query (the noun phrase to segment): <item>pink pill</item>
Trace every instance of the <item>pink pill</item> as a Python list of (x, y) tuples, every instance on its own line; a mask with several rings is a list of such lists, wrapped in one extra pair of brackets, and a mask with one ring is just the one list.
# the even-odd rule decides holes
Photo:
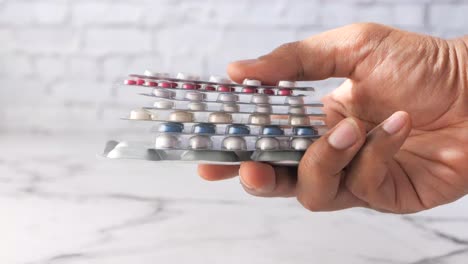
[(143, 79), (137, 79), (136, 82), (137, 85), (144, 85), (145, 84), (145, 80)]
[(201, 89), (202, 86), (199, 84), (197, 84), (195, 85), (196, 89)]
[(292, 90), (290, 89), (281, 89), (277, 91), (277, 95), (284, 96), (288, 96), (292, 95)]
[(146, 86), (155, 87), (157, 86), (157, 83), (153, 81), (146, 81), (144, 85)]
[(234, 90), (234, 88), (229, 86), (220, 85), (217, 90), (221, 92), (233, 92)]
[(242, 90), (243, 93), (256, 93), (258, 92), (257, 88), (253, 87), (244, 87)]
[(272, 89), (263, 89), (263, 94), (272, 95), (274, 95), (274, 90)]
[(178, 84), (174, 82), (172, 82), (171, 85), (172, 88), (174, 88), (178, 87)]
[(196, 89), (196, 85), (195, 85), (191, 83), (183, 83), (182, 86), (183, 89), (193, 90)]
[(206, 87), (205, 85), (205, 90), (210, 91), (214, 91), (217, 89), (213, 86), (211, 86), (207, 85)]
[(170, 82), (160, 82), (159, 85), (160, 87), (167, 88), (172, 88), (172, 83)]
[(134, 80), (128, 79), (124, 81), (124, 84), (127, 85), (135, 85), (138, 83)]

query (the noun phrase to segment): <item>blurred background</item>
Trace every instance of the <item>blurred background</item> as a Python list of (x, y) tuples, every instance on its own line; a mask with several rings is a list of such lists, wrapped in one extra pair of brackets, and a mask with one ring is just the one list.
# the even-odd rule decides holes
[[(182, 72), (224, 75), (227, 64), (234, 60), (258, 57), (283, 43), (297, 40), (325, 30), (356, 22), (378, 22), (409, 30), (448, 38), (468, 34), (468, 0), (189, 0), (0, 0), (0, 264), (56, 264), (157, 263), (266, 263), (467, 263), (468, 255), (468, 199), (411, 216), (389, 215), (361, 209), (329, 213), (312, 213), (305, 210), (293, 199), (260, 199), (246, 195), (236, 179), (215, 183), (204, 182), (197, 176), (195, 165), (164, 165), (148, 162), (103, 160), (96, 157), (107, 139), (133, 129), (148, 136), (141, 128), (118, 119), (132, 109), (152, 102), (138, 94), (139, 88), (117, 89), (115, 84), (129, 73), (141, 73), (146, 69), (162, 72)], [(321, 96), (337, 86), (342, 80), (336, 79), (314, 83)]]

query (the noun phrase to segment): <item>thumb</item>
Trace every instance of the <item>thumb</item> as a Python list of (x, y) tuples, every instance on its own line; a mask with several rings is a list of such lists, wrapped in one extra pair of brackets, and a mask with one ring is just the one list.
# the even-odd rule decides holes
[(234, 62), (229, 65), (227, 70), (232, 80), (240, 83), (245, 78), (262, 80), (266, 84), (275, 84), (280, 80), (319, 80), (334, 77), (344, 77), (351, 78), (354, 71), (358, 64), (362, 62), (394, 29), (382, 25), (367, 23), (361, 24), (355, 24), (322, 33), (300, 41), (284, 44), (268, 54), (252, 60), (246, 60)]

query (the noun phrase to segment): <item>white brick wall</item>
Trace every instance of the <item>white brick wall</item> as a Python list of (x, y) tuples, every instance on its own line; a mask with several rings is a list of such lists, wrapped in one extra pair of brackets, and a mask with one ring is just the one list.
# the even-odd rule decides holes
[[(227, 63), (233, 60), (254, 57), (267, 52), (282, 43), (300, 39), (324, 30), (354, 22), (369, 21), (384, 23), (410, 30), (448, 37), (468, 34), (468, 0), (262, 0), (43, 0), (0, 0), (0, 120), (0, 131), (20, 131), (49, 133), (95, 131), (110, 131), (123, 128), (126, 124), (119, 122), (118, 117), (128, 109), (149, 102), (147, 98), (136, 96), (134, 90), (117, 90), (112, 85), (118, 78), (129, 72), (140, 72), (147, 68), (169, 72), (186, 71), (190, 72), (223, 74)], [(333, 87), (338, 81), (319, 83), (325, 87)]]

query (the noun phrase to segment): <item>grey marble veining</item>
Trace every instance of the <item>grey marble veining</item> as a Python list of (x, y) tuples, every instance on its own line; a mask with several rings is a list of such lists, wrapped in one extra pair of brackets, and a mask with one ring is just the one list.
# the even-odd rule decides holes
[(205, 182), (196, 177), (196, 167), (189, 165), (160, 166), (156, 163), (133, 161), (110, 161), (95, 157), (103, 146), (104, 138), (89, 135), (61, 137), (20, 135), (1, 135), (0, 140), (0, 207), (2, 213), (0, 219), (0, 263), (16, 264), (135, 263), (289, 263), (416, 263), (421, 264), (444, 263), (468, 263), (468, 199), (418, 214), (403, 216), (384, 214), (362, 209), (355, 209), (329, 213), (311, 213), (301, 208), (294, 199), (263, 199), (250, 197), (243, 192), (236, 179), (215, 183)]

